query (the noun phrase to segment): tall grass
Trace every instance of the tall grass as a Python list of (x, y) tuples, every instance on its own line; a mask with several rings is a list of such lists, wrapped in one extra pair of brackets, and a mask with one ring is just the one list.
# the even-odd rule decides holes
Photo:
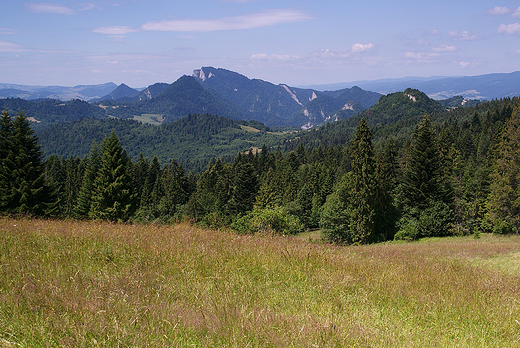
[(173, 226), (139, 226), (67, 221), (15, 220), (4, 218), (0, 220), (0, 347), (93, 347), (97, 346), (168, 347), (344, 347), (348, 346), (369, 347), (508, 347), (520, 345), (520, 274), (511, 265), (517, 264), (520, 250), (520, 238), (485, 236), (480, 239), (451, 238), (420, 243), (341, 247), (308, 242), (294, 237), (240, 236), (224, 231), (209, 231), (182, 224)]

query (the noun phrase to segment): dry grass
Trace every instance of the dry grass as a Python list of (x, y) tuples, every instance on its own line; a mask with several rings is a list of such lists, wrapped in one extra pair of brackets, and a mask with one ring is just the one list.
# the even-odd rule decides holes
[(418, 243), (377, 245), (358, 247), (335, 247), (292, 237), (240, 236), (227, 232), (202, 230), (189, 225), (161, 226), (138, 226), (66, 221), (16, 220), (0, 219), (0, 347), (80, 347), (109, 346), (206, 347), (210, 346), (245, 347), (349, 347), (509, 347), (518, 345), (520, 337), (520, 275), (518, 265), (520, 238), (487, 236), (481, 239), (453, 238)]

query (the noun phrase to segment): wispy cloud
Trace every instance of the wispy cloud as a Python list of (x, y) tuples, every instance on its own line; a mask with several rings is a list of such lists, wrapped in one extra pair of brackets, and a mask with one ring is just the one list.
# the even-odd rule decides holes
[(501, 7), (497, 6), (492, 9), (488, 10), (487, 13), (491, 15), (502, 15), (510, 13), (511, 11), (510, 9), (506, 7)]
[(437, 46), (432, 48), (433, 51), (436, 52), (452, 52), (457, 50), (457, 47), (455, 46), (451, 46), (443, 44), (444, 45)]
[(491, 9), (486, 12), (491, 15), (504, 15), (511, 14), (512, 17), (515, 17), (520, 18), (520, 7), (516, 8), (500, 7), (498, 6)]
[(32, 3), (26, 5), (29, 10), (30, 11), (36, 13), (50, 13), (67, 15), (71, 15), (75, 13), (76, 13), (76, 11), (69, 7), (64, 6), (55, 4), (45, 3)]
[(262, 53), (263, 54), (255, 54), (250, 57), (250, 60), (259, 61), (293, 61), (301, 59), (301, 57), (297, 55), (284, 55), (272, 54), (270, 55)]
[(311, 54), (311, 58), (324, 59), (345, 59), (350, 57), (354, 54), (357, 54), (372, 51), (376, 46), (372, 43), (365, 44), (359, 43), (354, 43), (350, 48), (338, 49), (323, 49), (315, 52)]
[(195, 19), (155, 21), (143, 24), (141, 30), (154, 31), (189, 32), (204, 32), (228, 30), (238, 30), (249, 29), (272, 26), (282, 24), (300, 22), (310, 20), (311, 16), (301, 11), (293, 9), (274, 9), (253, 14), (215, 19)]
[(92, 32), (113, 36), (117, 36), (124, 35), (135, 32), (139, 31), (138, 29), (134, 29), (127, 26), (112, 26), (108, 27), (103, 27), (95, 28)]
[(90, 10), (96, 7), (96, 5), (92, 3), (83, 3), (80, 7), (76, 9), (69, 7), (57, 4), (47, 3), (29, 3), (25, 5), (29, 11), (36, 13), (49, 13), (67, 15), (72, 15), (82, 11)]
[(410, 51), (405, 53), (405, 58), (408, 58), (409, 60), (413, 60), (421, 62), (429, 62), (433, 61), (433, 59), (439, 56), (439, 53), (432, 52), (428, 53), (418, 52), (410, 52)]
[(476, 33), (468, 31), (456, 32), (458, 31), (451, 31), (447, 34), (453, 39), (459, 41), (468, 41), (480, 39)]
[(504, 24), (501, 24), (498, 30), (498, 33), (510, 35), (516, 34), (520, 35), (520, 25), (519, 23), (515, 23), (513, 24), (508, 25)]
[(29, 50), (25, 47), (21, 45), (14, 43), (6, 41), (0, 41), (0, 52), (18, 52), (27, 51)]

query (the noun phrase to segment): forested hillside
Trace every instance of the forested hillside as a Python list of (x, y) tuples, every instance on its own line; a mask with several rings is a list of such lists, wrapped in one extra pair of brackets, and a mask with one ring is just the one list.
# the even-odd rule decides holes
[[(360, 115), (314, 130), (285, 143), (285, 148), (262, 146), (261, 151), (244, 153), (244, 146), (238, 143), (236, 153), (228, 161), (220, 159), (210, 161), (199, 176), (187, 171), (170, 150), (183, 147), (182, 142), (190, 141), (193, 148), (188, 157), (205, 161), (204, 153), (226, 143), (231, 145), (245, 133), (263, 140), (272, 135), (262, 125), (235, 121), (221, 117), (195, 114), (161, 127), (119, 120), (83, 120), (76, 123), (78, 127), (67, 139), (53, 139), (60, 146), (71, 146), (88, 132), (104, 136), (85, 156), (49, 156), (43, 168), (43, 154), (38, 148), (27, 118), (20, 114), (13, 120), (4, 111), (1, 128), (2, 169), (1, 184), (2, 210), (4, 214), (29, 214), (125, 221), (171, 221), (185, 218), (208, 226), (232, 228), (242, 233), (262, 231), (290, 234), (319, 227), (324, 238), (332, 242), (361, 244), (394, 239), (412, 240), (423, 237), (489, 232), (502, 233), (518, 232), (520, 227), (520, 192), (517, 184), (520, 176), (520, 107), (518, 98), (507, 98), (483, 103), (471, 108), (458, 108), (448, 111), (415, 89), (385, 96), (373, 107)], [(143, 156), (134, 157), (139, 144), (154, 144)], [(162, 163), (155, 154), (161, 154), (168, 160)], [(170, 143), (162, 144), (159, 139), (170, 138)], [(45, 191), (45, 202), (38, 194)]]
[(91, 147), (94, 142), (100, 143), (112, 132), (116, 133), (127, 153), (133, 160), (137, 160), (141, 154), (148, 158), (156, 156), (161, 164), (169, 163), (174, 158), (188, 170), (198, 172), (203, 171), (210, 160), (219, 157), (230, 163), (236, 154), (254, 148), (260, 148), (264, 145), (276, 148), (287, 140), (296, 138), (297, 133), (273, 133), (261, 123), (253, 121), (238, 121), (218, 116), (207, 114), (191, 114), (179, 120), (157, 126), (134, 121), (114, 118), (105, 120), (85, 119), (67, 123), (61, 123), (51, 128), (45, 129), (37, 133), (44, 152), (46, 156), (55, 155), (59, 157), (83, 157), (89, 153)]

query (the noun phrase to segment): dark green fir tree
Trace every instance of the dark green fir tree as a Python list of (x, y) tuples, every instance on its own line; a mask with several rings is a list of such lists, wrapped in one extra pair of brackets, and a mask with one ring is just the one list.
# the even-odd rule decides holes
[(94, 182), (94, 192), (92, 198), (92, 202), (91, 209), (89, 214), (91, 218), (112, 221), (126, 221), (130, 219), (136, 207), (135, 203), (136, 199), (133, 188), (133, 180), (131, 171), (132, 165), (131, 161), (122, 147), (116, 135), (112, 132), (110, 136), (104, 139), (102, 146), (101, 164), (96, 178)]

